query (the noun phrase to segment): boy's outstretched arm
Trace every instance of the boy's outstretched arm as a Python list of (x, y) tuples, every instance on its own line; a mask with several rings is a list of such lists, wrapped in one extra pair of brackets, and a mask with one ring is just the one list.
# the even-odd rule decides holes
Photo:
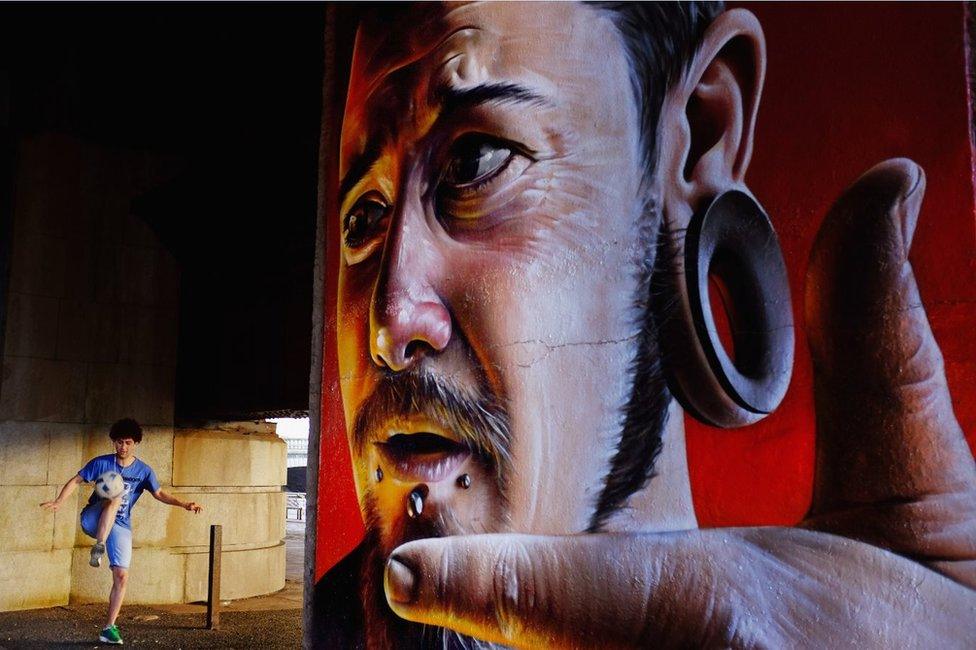
[(195, 513), (198, 513), (202, 511), (202, 507), (194, 502), (184, 502), (173, 496), (161, 489), (159, 489), (152, 493), (157, 500), (166, 504), (182, 508)]
[(64, 484), (55, 500), (40, 503), (41, 507), (51, 511), (56, 512), (63, 503), (77, 488), (77, 486), (85, 482), (80, 475), (76, 474)]

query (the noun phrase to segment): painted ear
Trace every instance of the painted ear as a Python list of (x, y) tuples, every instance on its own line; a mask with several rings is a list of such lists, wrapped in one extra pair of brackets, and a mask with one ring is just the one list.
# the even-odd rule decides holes
[(684, 227), (692, 214), (702, 207), (702, 203), (730, 188), (743, 186), (752, 150), (754, 129), (765, 72), (765, 40), (757, 19), (748, 11), (737, 9), (721, 14), (706, 31), (699, 48), (683, 78), (671, 88), (662, 108), (659, 169), (662, 173), (664, 206), (670, 218), (675, 219)]
[[(660, 292), (674, 297), (673, 307), (657, 318), (670, 388), (685, 410), (701, 421), (720, 427), (740, 427), (757, 421), (775, 410), (785, 395), (792, 372), (794, 338), (790, 292), (785, 265), (775, 232), (765, 211), (745, 186), (744, 179), (752, 148), (753, 132), (765, 68), (765, 45), (757, 19), (745, 10), (733, 10), (722, 15), (709, 27), (685, 77), (670, 91), (662, 112), (662, 140), (659, 183), (664, 207), (663, 236), (657, 281)], [(720, 339), (720, 321), (727, 322), (728, 344)]]

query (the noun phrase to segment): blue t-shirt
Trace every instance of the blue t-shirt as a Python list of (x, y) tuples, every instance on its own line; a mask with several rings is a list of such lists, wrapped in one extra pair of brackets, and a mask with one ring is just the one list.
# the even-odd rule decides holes
[[(122, 501), (116, 516), (116, 523), (123, 527), (131, 530), (130, 516), (132, 508), (144, 490), (148, 490), (153, 493), (159, 489), (160, 485), (153, 469), (147, 464), (137, 458), (128, 467), (123, 467), (118, 463), (114, 454), (109, 454), (93, 458), (77, 473), (84, 481), (90, 483), (103, 473), (109, 471), (115, 471), (121, 474), (125, 485), (125, 490), (122, 496)], [(88, 502), (89, 506), (97, 502), (101, 499), (93, 490)]]

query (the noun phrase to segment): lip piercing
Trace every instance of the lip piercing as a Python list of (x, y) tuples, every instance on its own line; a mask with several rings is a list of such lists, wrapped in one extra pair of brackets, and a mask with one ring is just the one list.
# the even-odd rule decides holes
[(376, 481), (380, 483), (383, 479), (384, 475), (382, 469), (379, 467), (377, 467), (375, 473)]
[(469, 474), (466, 473), (459, 476), (456, 481), (457, 486), (465, 490), (470, 488), (472, 482)]
[(419, 517), (423, 512), (425, 499), (429, 493), (428, 485), (422, 484), (415, 487), (407, 496), (407, 513), (410, 518), (415, 519)]

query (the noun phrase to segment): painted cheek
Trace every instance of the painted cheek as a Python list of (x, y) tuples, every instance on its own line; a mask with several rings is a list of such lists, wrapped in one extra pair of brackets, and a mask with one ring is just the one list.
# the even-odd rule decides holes
[(370, 359), (368, 338), (369, 306), (372, 284), (365, 281), (365, 275), (346, 269), (340, 279), (339, 316), (337, 323), (340, 378), (344, 383), (353, 382), (364, 375)]

